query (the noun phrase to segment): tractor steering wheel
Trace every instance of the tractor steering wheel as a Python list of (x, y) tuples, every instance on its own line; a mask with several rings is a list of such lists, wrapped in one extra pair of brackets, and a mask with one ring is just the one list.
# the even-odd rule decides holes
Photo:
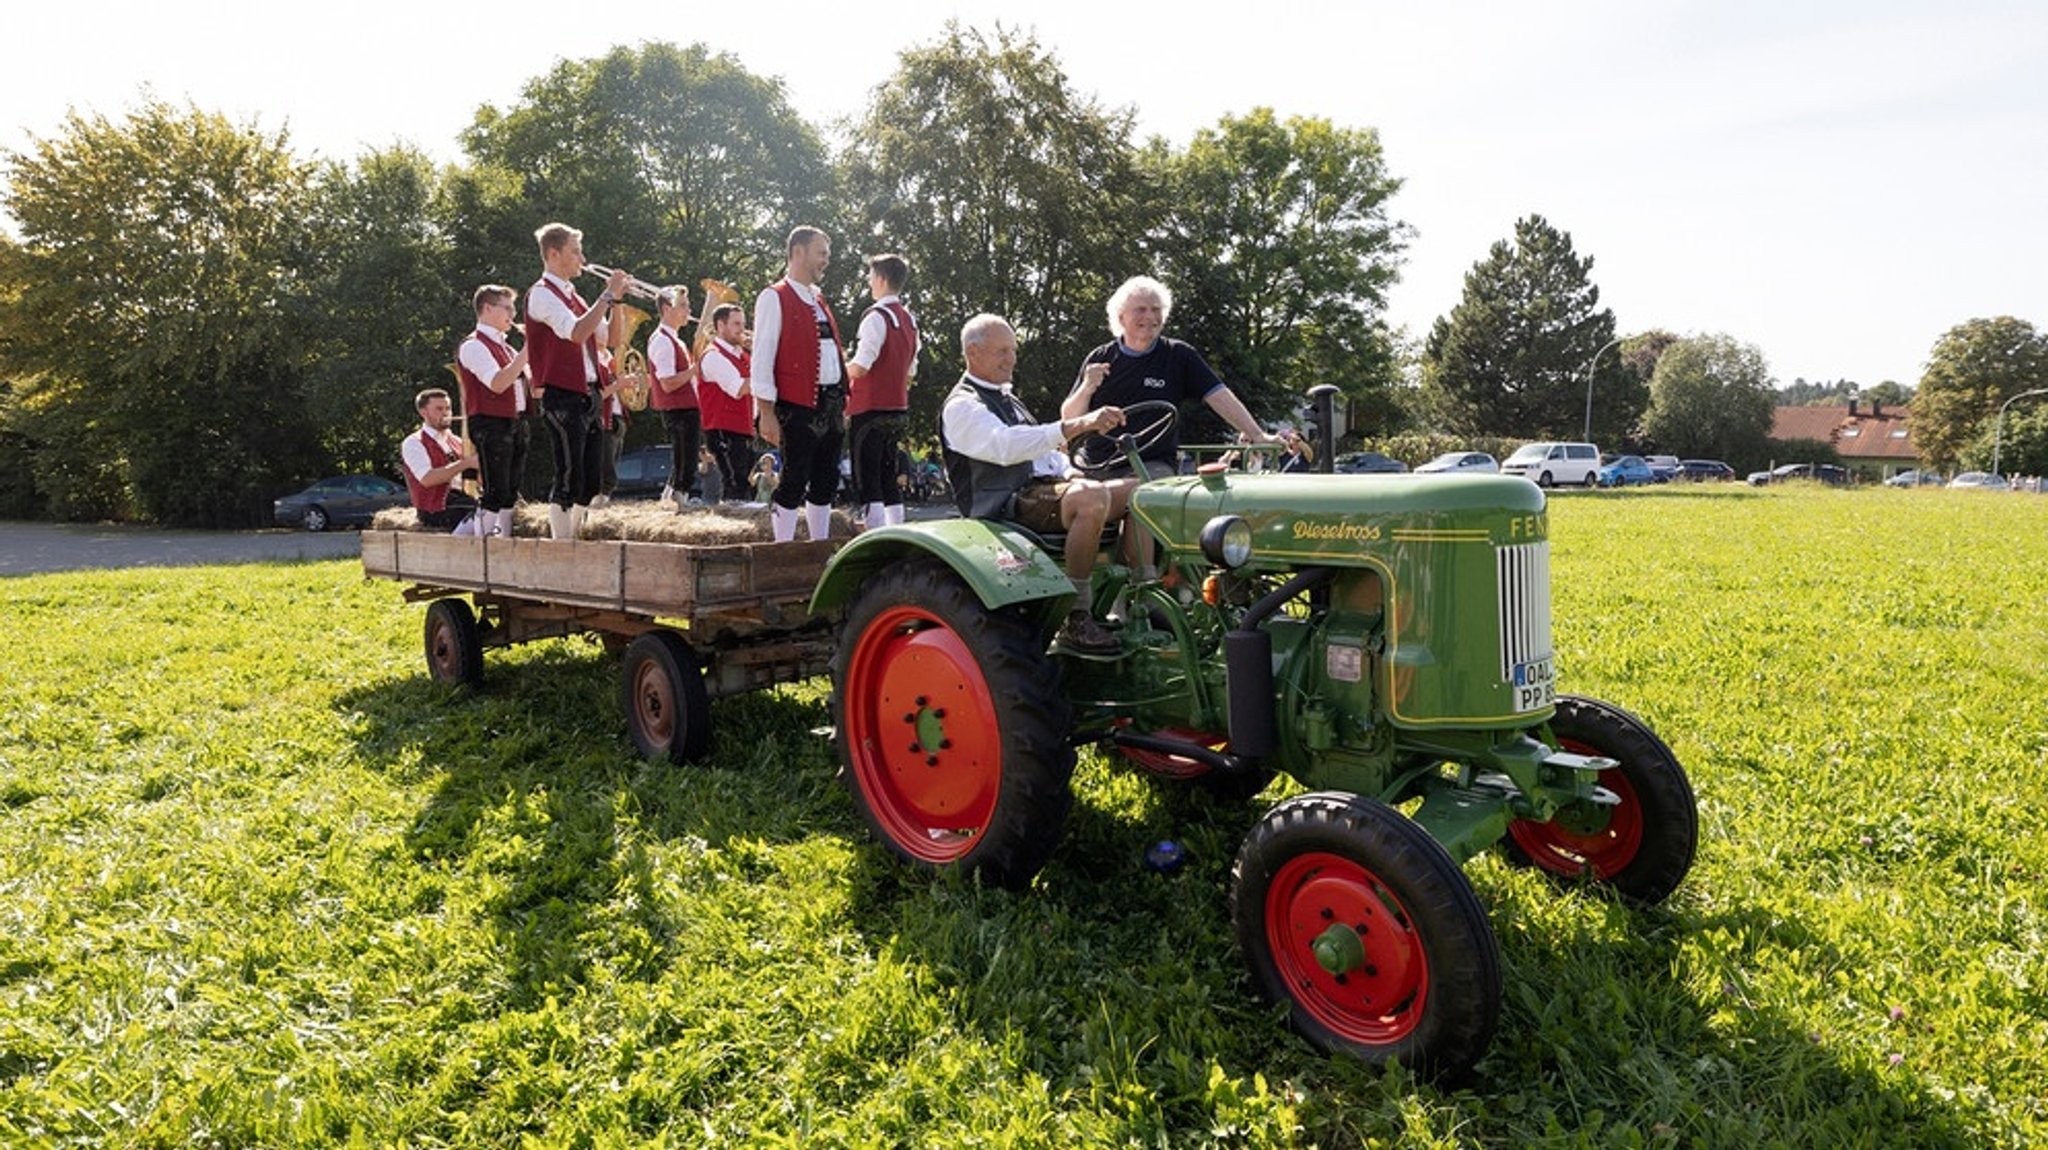
[(1069, 458), (1076, 469), (1090, 475), (1106, 471), (1127, 460), (1126, 440), (1139, 455), (1163, 441), (1178, 422), (1178, 406), (1166, 400), (1145, 400), (1122, 407), (1126, 423), (1114, 436), (1091, 432), (1078, 438)]

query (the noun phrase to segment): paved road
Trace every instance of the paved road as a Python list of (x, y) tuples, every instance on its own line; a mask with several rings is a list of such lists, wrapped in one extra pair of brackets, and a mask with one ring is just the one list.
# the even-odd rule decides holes
[(155, 566), (203, 565), (244, 562), (355, 557), (360, 553), (360, 535), (352, 530), (318, 534), (280, 529), (244, 532), (171, 530), (115, 525), (94, 526), (0, 521), (0, 576), (85, 569)]

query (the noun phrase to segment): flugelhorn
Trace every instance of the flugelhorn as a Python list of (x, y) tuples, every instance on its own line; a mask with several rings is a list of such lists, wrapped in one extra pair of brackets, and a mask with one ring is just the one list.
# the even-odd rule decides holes
[[(628, 274), (626, 287), (627, 293), (644, 298), (650, 301), (658, 301), (661, 288)], [(608, 279), (615, 273), (615, 269), (599, 264), (586, 262), (582, 271)]]

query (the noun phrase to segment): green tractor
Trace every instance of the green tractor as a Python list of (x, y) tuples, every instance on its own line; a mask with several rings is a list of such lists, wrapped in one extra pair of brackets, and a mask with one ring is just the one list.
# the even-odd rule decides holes
[(1075, 593), (1054, 552), (1099, 541), (1040, 539), (1010, 524), (960, 518), (865, 532), (837, 554), (817, 587), (813, 611), (846, 610), (832, 669), (834, 717), (846, 775), (862, 817), (893, 852), (919, 865), (966, 868), (1012, 888), (1028, 884), (1060, 841), (1078, 743), (1102, 742), (1142, 769), (1248, 799), (1281, 771), (1312, 790), (1275, 805), (1246, 836), (1233, 868), (1232, 923), (1256, 989), (1288, 1008), (1293, 1028), (1320, 1049), (1455, 1078), (1490, 1045), (1502, 992), (1497, 940), (1460, 864), (1499, 843), (1511, 862), (1604, 887), (1633, 905), (1659, 903), (1689, 871), (1697, 839), (1696, 803), (1683, 767), (1645, 723), (1612, 704), (1555, 693), (1545, 493), (1516, 476), (1252, 475), (1209, 463), (1195, 475), (1148, 481), (1135, 492), (1131, 513), (1155, 538), (1161, 562), (1144, 574), (1106, 558), (1094, 568), (1096, 607), (1118, 607), (1122, 651), (1114, 657), (1072, 655), (1048, 644)]

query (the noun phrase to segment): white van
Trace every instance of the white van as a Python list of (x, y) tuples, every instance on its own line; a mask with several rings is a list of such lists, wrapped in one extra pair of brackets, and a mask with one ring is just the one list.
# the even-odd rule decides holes
[(1591, 443), (1571, 442), (1540, 442), (1528, 444), (1516, 451), (1501, 464), (1502, 474), (1521, 475), (1544, 487), (1559, 485), (1582, 485), (1590, 487), (1596, 484), (1600, 461), (1598, 448)]

